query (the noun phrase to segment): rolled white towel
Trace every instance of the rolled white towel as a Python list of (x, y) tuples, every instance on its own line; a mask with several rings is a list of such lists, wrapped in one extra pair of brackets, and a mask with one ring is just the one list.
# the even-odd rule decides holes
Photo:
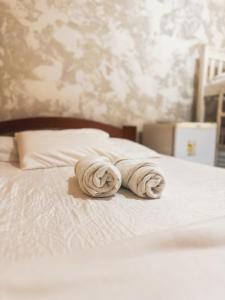
[(82, 191), (86, 194), (93, 197), (108, 197), (114, 195), (118, 191), (121, 186), (122, 179), (119, 171), (117, 167), (112, 164), (108, 158), (100, 156), (87, 156), (82, 158), (76, 163), (75, 168), (75, 174), (77, 177), (79, 185)]
[(118, 168), (122, 176), (122, 184), (125, 188), (129, 189), (138, 196), (144, 198), (151, 198), (153, 199), (160, 198), (162, 192), (165, 186), (165, 179), (159, 167), (153, 162), (149, 161), (145, 159), (129, 159), (123, 158), (114, 163)]

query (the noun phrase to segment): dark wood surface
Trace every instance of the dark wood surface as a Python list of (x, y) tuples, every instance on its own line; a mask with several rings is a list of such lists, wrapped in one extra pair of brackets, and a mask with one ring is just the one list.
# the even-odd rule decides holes
[(135, 141), (136, 139), (136, 126), (129, 126), (117, 127), (99, 122), (88, 120), (75, 118), (61, 117), (36, 117), (34, 118), (29, 118), (12, 120), (0, 122), (0, 134), (12, 134), (16, 132), (28, 130), (54, 129), (87, 128), (94, 128), (101, 129), (109, 133), (111, 137), (126, 138)]

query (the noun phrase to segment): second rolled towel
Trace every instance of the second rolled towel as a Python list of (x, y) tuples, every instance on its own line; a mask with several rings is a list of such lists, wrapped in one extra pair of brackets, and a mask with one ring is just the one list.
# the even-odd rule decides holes
[(155, 163), (150, 160), (144, 159), (129, 159), (125, 158), (123, 159), (119, 159), (115, 164), (118, 168), (122, 176), (122, 185), (126, 188), (130, 190), (138, 196), (143, 198), (147, 198), (154, 199), (160, 198), (161, 194), (164, 189), (165, 185), (165, 179), (163, 174), (160, 168)]
[(118, 191), (121, 186), (122, 180), (120, 172), (117, 167), (112, 164), (108, 158), (100, 156), (87, 156), (82, 158), (76, 163), (75, 168), (75, 174), (77, 178), (80, 187), (83, 192), (88, 195), (94, 197), (109, 197), (113, 195)]

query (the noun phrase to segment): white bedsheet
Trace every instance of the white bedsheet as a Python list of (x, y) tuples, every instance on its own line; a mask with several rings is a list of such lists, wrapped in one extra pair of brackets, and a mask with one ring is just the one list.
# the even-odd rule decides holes
[[(140, 200), (128, 191), (122, 190), (110, 199), (91, 199), (81, 193), (77, 185), (71, 167), (24, 171), (9, 163), (0, 163), (0, 299), (15, 300), (91, 300), (140, 300), (191, 300), (225, 300), (225, 170), (183, 161), (173, 158), (164, 156), (159, 160), (167, 179), (167, 186), (160, 200)], [(133, 143), (117, 140), (119, 146), (135, 152), (140, 148)]]
[(34, 260), (24, 260), (8, 263), (0, 263), (0, 299), (15, 300), (66, 300), (106, 300), (147, 300), (151, 299), (158, 300), (225, 300), (225, 218), (219, 218), (211, 221), (184, 228), (153, 233), (111, 244), (104, 247), (75, 252), (73, 255), (68, 256)]
[[(132, 237), (150, 233), (179, 228), (192, 224), (220, 217), (225, 216), (225, 170), (187, 162), (169, 157), (162, 157), (159, 162), (164, 171), (167, 182), (166, 187), (161, 199), (157, 200), (146, 200), (140, 199), (125, 189), (121, 189), (114, 197), (105, 199), (91, 199), (80, 191), (75, 179), (72, 167), (65, 167), (48, 169), (23, 171), (9, 163), (0, 163), (0, 260), (14, 260), (45, 257), (51, 255), (62, 255), (76, 252), (80, 249), (91, 248)], [(133, 143), (129, 143), (129, 151), (135, 151), (139, 148)], [(126, 142), (115, 139), (121, 147), (127, 147)]]

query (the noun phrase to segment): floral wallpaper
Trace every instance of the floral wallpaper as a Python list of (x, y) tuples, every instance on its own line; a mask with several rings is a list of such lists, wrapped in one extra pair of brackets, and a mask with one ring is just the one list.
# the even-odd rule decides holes
[(0, 0), (0, 120), (30, 116), (51, 115), (78, 116), (117, 125), (126, 124), (135, 124), (141, 127), (144, 122), (160, 120), (190, 120), (193, 106), (194, 77), (200, 44), (205, 43), (218, 47), (225, 47), (225, 0), (219, 0), (72, 0)]

